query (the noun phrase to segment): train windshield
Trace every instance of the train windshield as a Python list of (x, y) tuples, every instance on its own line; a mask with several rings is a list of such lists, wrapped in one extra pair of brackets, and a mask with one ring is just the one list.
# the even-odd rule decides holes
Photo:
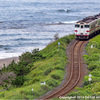
[(75, 27), (78, 28), (81, 26), (77, 24), (76, 23)]
[(83, 28), (83, 25), (81, 25), (81, 28)]
[(85, 28), (89, 28), (89, 25), (85, 25)]

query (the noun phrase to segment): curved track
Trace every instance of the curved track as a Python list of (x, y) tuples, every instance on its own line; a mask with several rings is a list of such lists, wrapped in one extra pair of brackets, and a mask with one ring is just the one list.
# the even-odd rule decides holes
[[(75, 40), (73, 44), (72, 44), (70, 48), (70, 52), (68, 53), (70, 53), (69, 62), (69, 66), (66, 66), (70, 69), (69, 70), (68, 69), (69, 73), (66, 78), (65, 80), (67, 80), (66, 83), (65, 83), (60, 87), (58, 89), (54, 89), (52, 93), (52, 91), (48, 94), (41, 97), (40, 99), (46, 100), (50, 100), (51, 98), (63, 96), (67, 94), (73, 90), (76, 86), (78, 86), (79, 83), (82, 82), (82, 77), (83, 79), (82, 72), (83, 71), (82, 68), (83, 64), (82, 63), (82, 56), (81, 52), (82, 54), (82, 49), (84, 45), (87, 41), (77, 41)], [(67, 78), (68, 76), (68, 80)]]

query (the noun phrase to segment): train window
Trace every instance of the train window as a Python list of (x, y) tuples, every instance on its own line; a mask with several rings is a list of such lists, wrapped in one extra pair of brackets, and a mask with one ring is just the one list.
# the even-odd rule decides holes
[(76, 23), (75, 27), (78, 28), (81, 26), (77, 24)]
[(85, 28), (89, 28), (89, 25), (85, 25)]
[(83, 28), (83, 25), (81, 25), (81, 28)]

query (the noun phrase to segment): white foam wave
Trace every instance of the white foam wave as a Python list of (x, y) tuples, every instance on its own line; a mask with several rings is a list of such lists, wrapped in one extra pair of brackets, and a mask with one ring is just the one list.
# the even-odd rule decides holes
[(49, 23), (45, 25), (55, 25), (68, 24), (73, 24), (77, 22), (78, 21), (63, 21), (65, 22), (61, 22)]
[(21, 55), (23, 53), (0, 53), (0, 59), (10, 58), (13, 57), (17, 57)]
[(77, 22), (78, 21), (64, 21), (66, 22), (61, 22), (66, 24), (69, 23), (73, 23), (73, 24)]
[[(1, 51), (0, 54), (0, 59), (3, 59), (8, 58), (21, 56), (21, 54), (26, 52), (30, 52), (34, 49), (39, 48), (39, 50), (41, 50), (45, 48), (47, 46), (35, 46), (33, 47), (22, 47), (18, 49), (20, 52), (13, 53), (9, 52)], [(23, 50), (23, 51), (20, 50), (24, 49)]]

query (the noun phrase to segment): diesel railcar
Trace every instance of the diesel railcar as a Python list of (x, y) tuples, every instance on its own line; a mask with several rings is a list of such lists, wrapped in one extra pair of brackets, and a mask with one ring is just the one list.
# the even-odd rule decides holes
[(100, 14), (97, 15), (91, 16), (90, 16), (83, 19), (75, 23), (75, 35), (76, 39), (83, 40), (84, 39), (88, 39), (93, 36), (99, 33), (100, 29)]

